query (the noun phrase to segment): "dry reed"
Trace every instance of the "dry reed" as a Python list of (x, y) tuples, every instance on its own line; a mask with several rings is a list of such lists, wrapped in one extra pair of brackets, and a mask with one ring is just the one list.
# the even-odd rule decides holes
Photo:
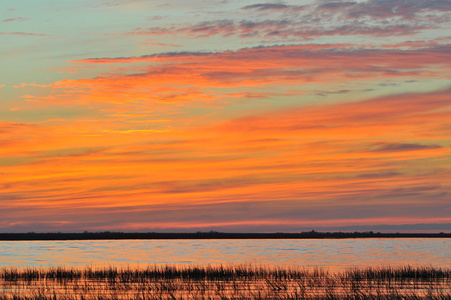
[(261, 267), (249, 265), (205, 266), (181, 266), (166, 265), (143, 268), (121, 268), (111, 267), (98, 269), (90, 267), (80, 269), (60, 267), (17, 269), (13, 268), (5, 268), (0, 271), (0, 300), (12, 300), (33, 299), (37, 300), (80, 299), (143, 299), (300, 299), (451, 299), (451, 270), (431, 267), (389, 267), (354, 269), (335, 273), (319, 268), (312, 269)]

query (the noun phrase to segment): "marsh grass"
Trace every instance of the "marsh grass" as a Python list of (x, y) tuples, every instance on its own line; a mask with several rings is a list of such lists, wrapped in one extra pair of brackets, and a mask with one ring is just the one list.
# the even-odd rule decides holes
[(164, 266), (150, 266), (146, 268), (120, 268), (110, 267), (97, 269), (88, 267), (81, 269), (59, 267), (18, 269), (5, 268), (0, 271), (0, 300), (38, 299), (42, 300), (73, 299), (233, 299), (451, 299), (451, 270), (428, 267), (389, 267), (354, 269), (341, 272), (329, 272), (323, 269), (281, 268), (246, 265), (206, 266), (182, 266), (166, 265)]

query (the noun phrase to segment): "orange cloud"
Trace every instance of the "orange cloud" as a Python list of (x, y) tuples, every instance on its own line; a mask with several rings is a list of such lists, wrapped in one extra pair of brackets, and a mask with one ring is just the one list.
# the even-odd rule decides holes
[[(76, 208), (78, 216), (81, 212), (88, 218), (96, 211), (98, 223), (85, 225), (91, 228), (113, 228), (109, 220), (120, 214), (126, 219), (133, 218), (136, 224), (125, 221), (122, 225), (130, 229), (148, 227), (149, 215), (155, 227), (224, 226), (262, 222), (266, 220), (279, 224), (303, 224), (319, 222), (346, 224), (368, 220), (392, 223), (399, 219), (419, 220), (435, 218), (447, 221), (446, 215), (437, 212), (437, 208), (446, 205), (451, 184), (448, 159), (450, 130), (448, 114), (444, 113), (449, 107), (449, 91), (383, 97), (355, 103), (281, 111), (232, 120), (213, 126), (189, 127), (184, 130), (155, 133), (136, 131), (119, 137), (117, 132), (101, 132), (95, 137), (81, 137), (59, 126), (31, 126), (9, 123), (2, 124), (2, 133), (17, 137), (16, 141), (1, 150), (10, 155), (10, 161), (18, 160), (12, 165), (4, 166), (3, 170), (9, 174), (4, 181), (0, 197), (6, 210), (11, 211), (21, 209), (23, 215), (33, 214), (35, 218), (43, 218), (49, 210), (60, 213), (66, 218), (76, 223), (77, 216), (68, 212)], [(420, 169), (415, 168), (421, 161), (428, 163)], [(426, 134), (431, 127), (435, 128), (435, 135)], [(62, 148), (76, 144), (84, 146), (80, 148)], [(198, 211), (206, 214), (199, 220)], [(16, 152), (14, 147), (28, 151)], [(166, 221), (172, 218), (178, 222)]]
[[(247, 94), (251, 88), (271, 86), (274, 94), (282, 96), (291, 94), (286, 90), (290, 85), (317, 84), (322, 82), (337, 83), (345, 83), (351, 78), (355, 80), (379, 80), (390, 77), (411, 78), (422, 76), (430, 78), (448, 76), (449, 66), (445, 63), (449, 54), (443, 47), (425, 49), (403, 50), (349, 49), (347, 45), (303, 45), (245, 49), (234, 52), (229, 51), (217, 53), (171, 53), (138, 57), (84, 59), (75, 62), (84, 64), (141, 63), (146, 65), (125, 67), (117, 73), (103, 74), (95, 78), (67, 79), (44, 86), (54, 89), (49, 96), (40, 98), (45, 102), (57, 103), (77, 102), (83, 105), (93, 104), (128, 105), (130, 111), (137, 109), (155, 109), (158, 103), (206, 103), (216, 106), (227, 94), (223, 89), (245, 89)], [(237, 95), (235, 90), (230, 96)]]
[[(207, 228), (212, 226), (224, 228), (269, 224), (274, 228), (292, 228), (309, 224), (343, 225), (378, 223), (450, 222), (449, 211), (451, 188), (450, 140), (451, 132), (450, 110), (451, 46), (445, 33), (449, 26), (450, 2), (440, 0), (369, 1), (318, 1), (303, 5), (272, 3), (243, 3), (239, 6), (199, 5), (192, 10), (192, 5), (157, 7), (153, 15), (125, 16), (122, 23), (116, 22), (111, 10), (85, 7), (86, 19), (98, 20), (96, 27), (91, 24), (67, 31), (64, 12), (57, 19), (27, 20), (18, 16), (0, 20), (7, 27), (31, 25), (35, 28), (48, 28), (52, 20), (63, 26), (50, 29), (67, 37), (64, 43), (27, 44), (21, 37), (49, 37), (23, 28), (0, 34), (11, 39), (4, 75), (8, 88), (1, 84), (0, 136), (0, 228), (100, 228)], [(181, 45), (180, 51), (163, 53), (146, 52)], [(198, 49), (219, 49), (202, 52)], [(101, 33), (106, 27), (111, 33)], [(109, 14), (97, 18), (98, 13)]]
[[(350, 49), (342, 45), (306, 45), (247, 49), (214, 53), (173, 53), (143, 57), (83, 60), (77, 62), (91, 66), (101, 62), (126, 64), (114, 73), (102, 74), (93, 78), (67, 79), (44, 85), (34, 83), (15, 86), (28, 92), (39, 89), (40, 93), (34, 94), (32, 105), (35, 112), (44, 112), (51, 107), (60, 109), (58, 116), (32, 123), (0, 123), (0, 165), (4, 174), (0, 196), (5, 220), (15, 212), (36, 221), (69, 222), (72, 227), (96, 216), (96, 222), (86, 224), (87, 228), (112, 228), (114, 218), (124, 218), (123, 225), (132, 228), (138, 223), (148, 224), (150, 218), (155, 226), (225, 226), (265, 221), (277, 223), (334, 222), (347, 224), (344, 220), (394, 222), (398, 219), (449, 220), (445, 208), (450, 192), (449, 138), (451, 134), (449, 89), (426, 93), (410, 93), (368, 98), (369, 94), (348, 84), (349, 76), (361, 76), (356, 82), (377, 83), (389, 76), (410, 80), (420, 74), (426, 78), (447, 78), (449, 71), (447, 47), (403, 50)], [(299, 100), (295, 97), (308, 97), (303, 106), (287, 105), (280, 99)], [(75, 106), (79, 111), (74, 116), (64, 117), (65, 107), (73, 111)], [(337, 102), (314, 102), (327, 94)], [(248, 108), (245, 103), (250, 99), (261, 106)], [(327, 84), (339, 88), (331, 90), (316, 89)], [(50, 211), (53, 217), (47, 220)]]

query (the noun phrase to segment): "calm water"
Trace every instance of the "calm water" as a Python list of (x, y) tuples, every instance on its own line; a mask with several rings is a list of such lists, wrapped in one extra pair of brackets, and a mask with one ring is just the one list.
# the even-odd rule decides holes
[(77, 267), (90, 265), (95, 266), (113, 265), (117, 266), (144, 267), (150, 264), (211, 264), (246, 263), (285, 266), (293, 265), (309, 267), (314, 266), (326, 267), (332, 270), (337, 270), (355, 267), (370, 266), (392, 266), (408, 264), (414, 266), (435, 266), (451, 268), (451, 239), (354, 239), (332, 240), (316, 239), (318, 240), (126, 240), (88, 241), (28, 241), (0, 242), (0, 267), (19, 267), (56, 266), (60, 265)]

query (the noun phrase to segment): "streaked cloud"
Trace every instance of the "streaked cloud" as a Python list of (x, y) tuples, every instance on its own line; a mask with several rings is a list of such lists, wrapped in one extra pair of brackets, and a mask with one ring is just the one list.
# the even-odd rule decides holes
[(392, 144), (387, 144), (377, 145), (377, 147), (374, 151), (386, 152), (407, 151), (424, 150), (441, 148), (441, 146), (435, 145), (428, 145), (414, 144), (410, 144), (390, 143)]
[[(356, 35), (375, 36), (412, 35), (450, 24), (451, 2), (438, 0), (430, 1), (381, 1), (373, 0), (365, 2), (319, 2), (302, 6), (279, 3), (262, 3), (243, 6), (242, 10), (246, 12), (245, 14), (236, 13), (237, 17), (233, 19), (228, 19), (205, 21), (193, 25), (179, 24), (171, 24), (171, 27), (158, 27), (138, 28), (126, 34), (133, 35), (155, 36), (162, 35), (189, 35), (196, 38), (206, 38), (214, 36), (230, 37), (235, 36), (242, 38), (274, 38), (278, 40), (290, 40), (294, 38), (307, 40), (325, 36), (351, 36)], [(259, 14), (265, 12), (264, 16)]]
[[(202, 102), (211, 103), (218, 102), (225, 97), (236, 97), (236, 93), (225, 94), (220, 88), (236, 88), (245, 89), (249, 87), (265, 86), (277, 84), (294, 85), (324, 81), (343, 83), (353, 78), (378, 80), (381, 76), (388, 78), (413, 78), (418, 75), (428, 77), (441, 76), (449, 73), (449, 67), (444, 58), (448, 56), (446, 46), (426, 48), (399, 50), (348, 48), (348, 45), (304, 45), (294, 46), (263, 47), (213, 53), (199, 52), (177, 52), (131, 57), (105, 58), (92, 58), (73, 61), (78, 64), (90, 65), (95, 64), (127, 64), (144, 63), (138, 70), (134, 66), (131, 73), (123, 66), (124, 73), (102, 74), (93, 79), (65, 80), (53, 83), (48, 86), (55, 89), (52, 96), (46, 100), (66, 102), (69, 94), (71, 100), (93, 103), (128, 103), (131, 107), (135, 101), (139, 101), (141, 106), (150, 108), (156, 103)], [(341, 90), (337, 92), (322, 92), (328, 94), (350, 93), (350, 90)], [(280, 91), (273, 94), (290, 96), (289, 91)], [(429, 68), (435, 64), (434, 72)]]
[(105, 1), (88, 2), (71, 1), (58, 3), (58, 14), (52, 14), (47, 2), (29, 11), (17, 4), (15, 13), (2, 19), (4, 69), (0, 86), (0, 164), (2, 176), (0, 182), (0, 231), (32, 229), (36, 231), (67, 230), (239, 230), (281, 231), (299, 228), (354, 228), (358, 226), (401, 226), (423, 224), (424, 230), (450, 223), (449, 210), (451, 187), (450, 161), (451, 109), (450, 0), (364, 1), (312, 1), (301, 4), (293, 2), (191, 2)]
[(13, 18), (5, 19), (1, 22), (21, 22), (29, 20), (29, 18), (17, 17), (18, 18)]
[(36, 33), (20, 32), (0, 32), (0, 35), (8, 35), (25, 36), (31, 36), (42, 37), (47, 36), (46, 34)]
[(261, 4), (258, 4), (248, 5), (242, 8), (244, 9), (248, 9), (267, 10), (275, 10), (291, 8), (294, 6), (290, 6), (280, 3), (265, 3)]

